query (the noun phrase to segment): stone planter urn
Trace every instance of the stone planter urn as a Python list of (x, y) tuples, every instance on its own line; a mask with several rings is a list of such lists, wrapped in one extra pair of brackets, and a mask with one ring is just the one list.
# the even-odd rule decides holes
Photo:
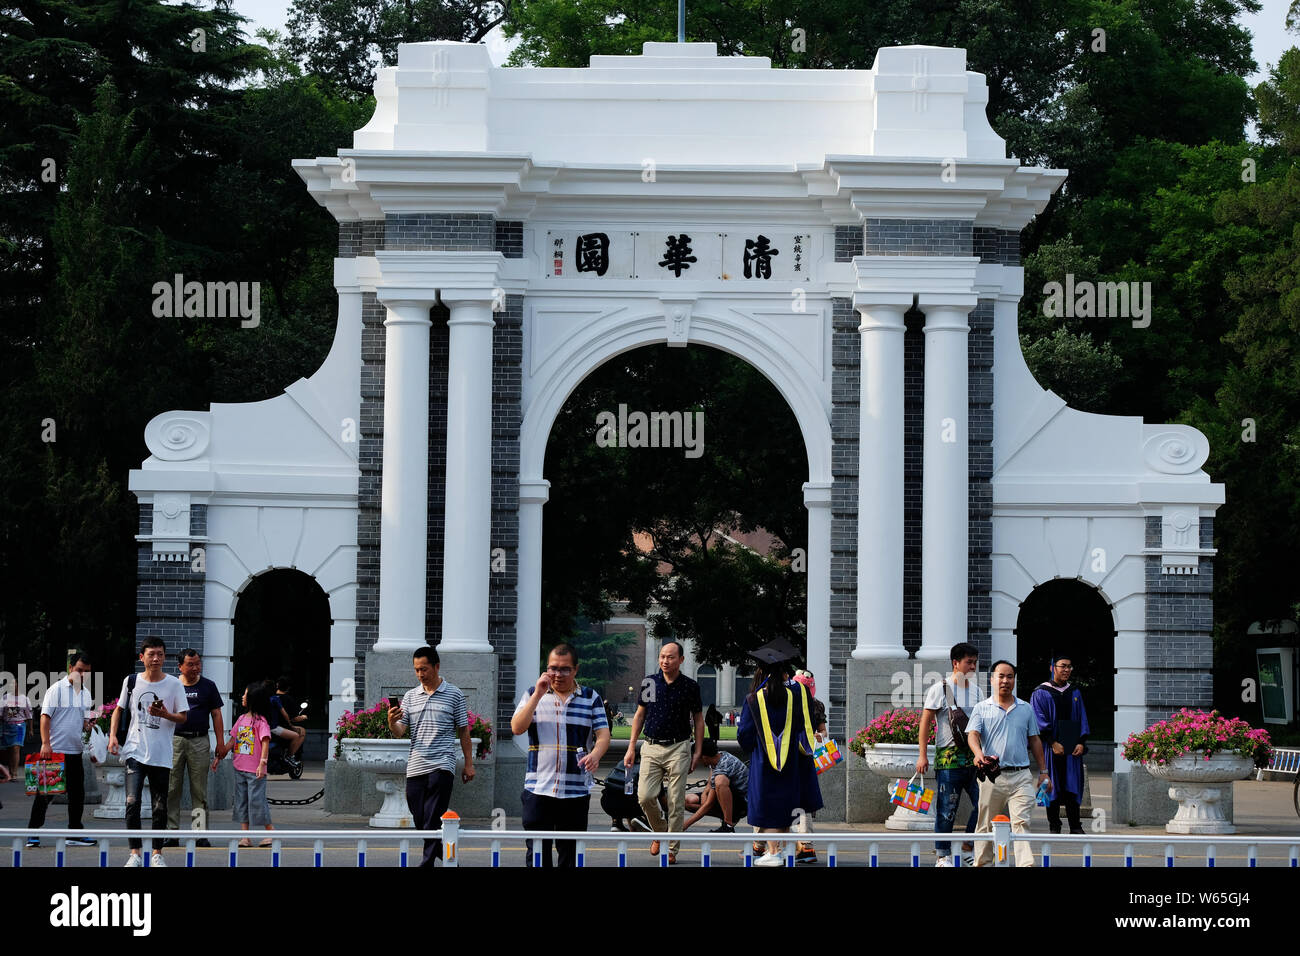
[(406, 770), (410, 744), (408, 739), (345, 738), (340, 742), (346, 761), (376, 774), (375, 788), (385, 797), (379, 811), (369, 818), (369, 826), (377, 828), (414, 828), (414, 822), (406, 802)]
[[(918, 747), (914, 744), (878, 744), (865, 749), (864, 758), (869, 769), (883, 781), (882, 786), (888, 791), (892, 791), (893, 782), (900, 777), (906, 780), (914, 774)], [(928, 814), (921, 814), (898, 805), (885, 822), (885, 828), (893, 830), (920, 831), (934, 831), (936, 809), (933, 805)], [(937, 791), (936, 779), (933, 775), (934, 749), (932, 745), (926, 752), (931, 764), (931, 773), (925, 777), (928, 786)]]
[[(103, 772), (103, 780), (107, 790), (100, 790), (103, 794), (101, 803), (93, 810), (92, 817), (99, 819), (124, 819), (126, 810), (125, 793), (125, 768), (119, 754), (108, 753), (103, 765), (97, 765)], [(146, 821), (153, 803), (147, 778), (142, 789), (142, 826)]]
[(1224, 816), (1219, 802), (1222, 795), (1222, 784), (1248, 778), (1255, 769), (1254, 760), (1235, 753), (1217, 753), (1207, 760), (1201, 754), (1186, 754), (1175, 758), (1162, 765), (1151, 763), (1143, 765), (1153, 777), (1170, 783), (1169, 796), (1180, 805), (1174, 817), (1165, 827), (1167, 832), (1181, 834), (1232, 834), (1237, 830)]

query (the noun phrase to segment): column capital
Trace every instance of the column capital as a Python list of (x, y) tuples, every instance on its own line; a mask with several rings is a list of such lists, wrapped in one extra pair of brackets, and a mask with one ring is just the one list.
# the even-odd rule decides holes
[(382, 250), (375, 253), (380, 275), (380, 285), (377, 291), (381, 302), (389, 298), (420, 300), (434, 300), (440, 296), (446, 304), (464, 299), (492, 302), (496, 288), (500, 287), (499, 275), (505, 260), (501, 252), (417, 251), (392, 251)]
[(334, 283), (339, 293), (354, 293), (375, 292), (379, 281), (379, 273), (377, 261), (372, 257), (335, 257), (334, 262)]
[(387, 313), (383, 323), (385, 327), (404, 326), (432, 326), (429, 311), (436, 301), (431, 299), (387, 298), (380, 297), (380, 301), (385, 306)]
[(549, 499), (550, 482), (545, 479), (519, 479), (519, 499), (521, 504), (546, 504)]
[(831, 504), (832, 482), (805, 482), (802, 487), (804, 494), (804, 505), (810, 509), (815, 508), (829, 508)]
[(853, 308), (863, 317), (858, 331), (892, 331), (903, 332), (905, 328), (903, 316), (912, 308), (914, 297), (910, 294), (857, 291), (853, 297)]
[(971, 307), (948, 305), (931, 305), (926, 312), (926, 319), (923, 331), (926, 335), (936, 332), (951, 332), (968, 333), (970, 329), (967, 320), (970, 310), (974, 308), (974, 302)]

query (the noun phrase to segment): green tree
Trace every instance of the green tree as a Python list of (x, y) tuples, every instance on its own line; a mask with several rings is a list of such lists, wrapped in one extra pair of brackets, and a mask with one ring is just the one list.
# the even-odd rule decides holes
[(363, 97), (371, 93), (378, 65), (396, 65), (399, 44), (442, 40), (478, 43), (503, 20), (505, 4), (493, 0), (305, 0), (294, 0), (287, 26), (286, 47), (308, 72), (341, 90)]

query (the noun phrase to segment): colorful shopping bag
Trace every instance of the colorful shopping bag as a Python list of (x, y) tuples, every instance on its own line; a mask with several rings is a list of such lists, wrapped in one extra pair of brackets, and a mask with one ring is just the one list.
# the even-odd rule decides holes
[[(934, 791), (926, 787), (923, 775), (915, 774), (907, 782), (900, 778), (896, 780), (891, 791), (891, 803), (898, 805), (915, 812), (924, 814), (929, 812), (934, 798)], [(918, 784), (917, 779), (919, 775), (921, 779)]]
[(66, 793), (65, 756), (60, 753), (52, 753), (52, 759), (43, 760), (37, 752), (27, 757), (25, 763), (25, 782), (27, 795), (54, 795)]
[(823, 742), (818, 744), (814, 751), (813, 758), (818, 774), (830, 769), (843, 761), (844, 757), (833, 738), (828, 738)]

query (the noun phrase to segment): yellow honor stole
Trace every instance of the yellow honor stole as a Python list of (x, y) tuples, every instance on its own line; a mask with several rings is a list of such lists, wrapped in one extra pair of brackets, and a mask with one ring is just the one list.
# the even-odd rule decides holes
[[(765, 691), (761, 689), (756, 694), (759, 705), (759, 716), (763, 734), (763, 742), (769, 764), (779, 772), (783, 769), (789, 754), (791, 721), (793, 716), (793, 697), (789, 687), (784, 687), (786, 698), (786, 715), (782, 733), (780, 734), (779, 753), (776, 739), (771, 729), (766, 700)], [(809, 712), (807, 695), (801, 685), (801, 699), (806, 737), (812, 724)], [(812, 753), (801, 742), (800, 749), (806, 756)]]

